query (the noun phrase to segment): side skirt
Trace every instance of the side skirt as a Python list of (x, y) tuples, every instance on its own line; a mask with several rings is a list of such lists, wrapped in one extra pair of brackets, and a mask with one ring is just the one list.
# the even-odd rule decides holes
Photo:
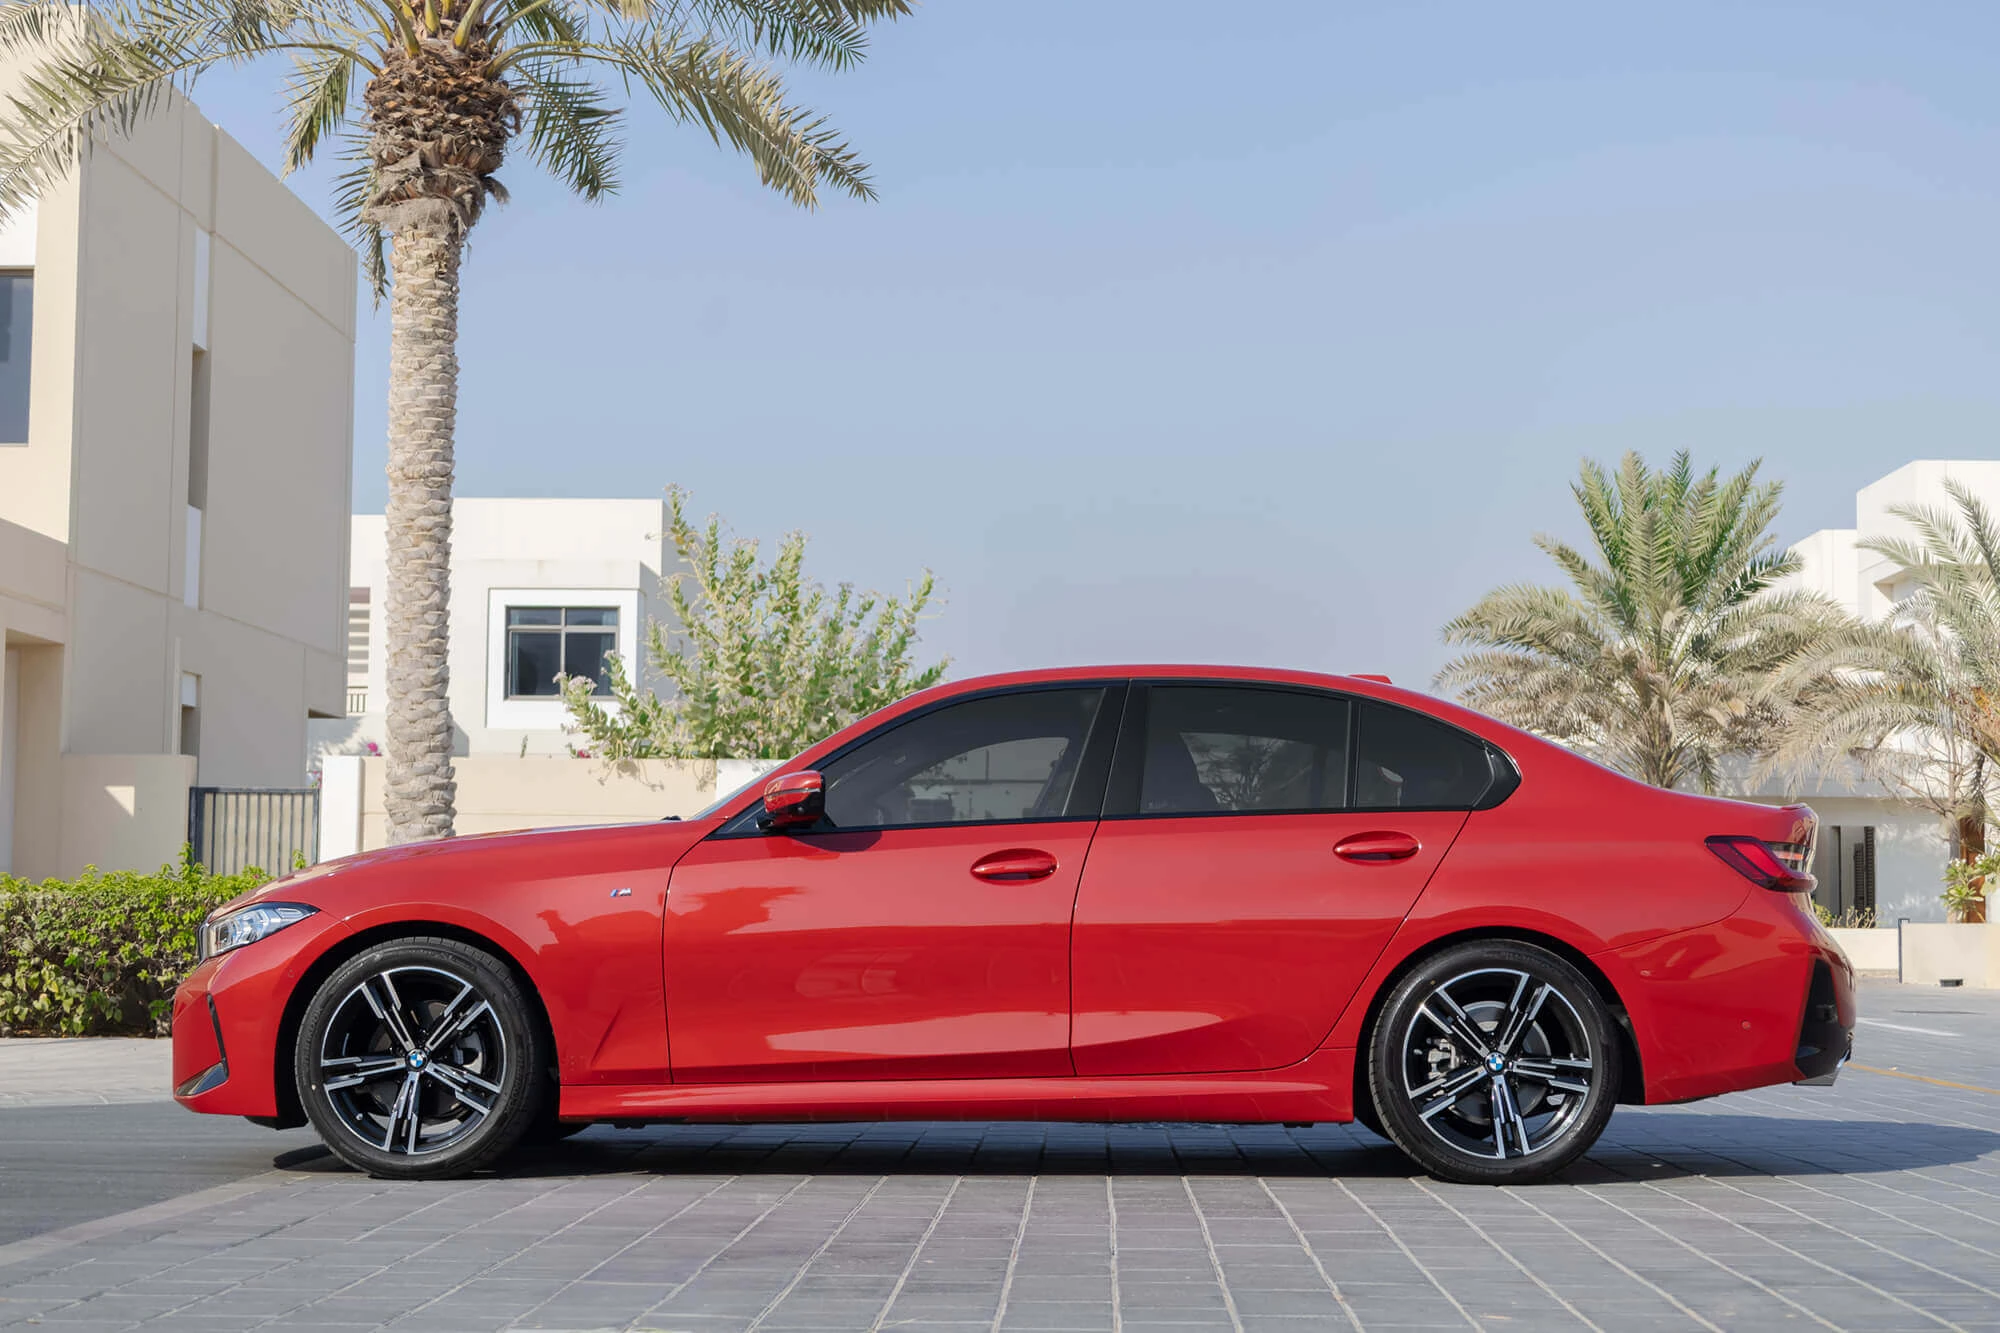
[(1011, 1079), (903, 1080), (682, 1085), (568, 1085), (561, 1088), (559, 1116), (566, 1121), (819, 1122), (906, 1120), (1038, 1120), (1084, 1122), (1167, 1121), (1250, 1123), (1351, 1121), (1352, 1049), (1329, 1047), (1283, 1070), (1193, 1075)]

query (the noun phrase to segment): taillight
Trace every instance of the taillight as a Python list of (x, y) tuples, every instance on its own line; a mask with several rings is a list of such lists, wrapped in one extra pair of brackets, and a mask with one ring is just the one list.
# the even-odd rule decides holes
[(1750, 836), (1717, 836), (1706, 838), (1706, 846), (1732, 868), (1763, 888), (1790, 893), (1812, 892), (1816, 884), (1815, 877), (1805, 869), (1810, 853), (1809, 843), (1772, 843)]

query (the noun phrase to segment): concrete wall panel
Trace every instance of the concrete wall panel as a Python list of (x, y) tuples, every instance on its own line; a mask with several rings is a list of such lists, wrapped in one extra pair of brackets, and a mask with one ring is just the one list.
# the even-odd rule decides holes
[[(520, 829), (647, 822), (671, 815), (687, 816), (707, 806), (716, 795), (717, 768), (714, 761), (635, 761), (614, 765), (568, 758), (516, 758), (495, 755), (460, 758), (454, 764), (457, 783), (457, 831), (462, 835)], [(387, 824), (383, 801), (386, 759), (346, 758), (323, 771), (322, 800), (350, 823), (358, 810), (361, 850), (387, 845)], [(328, 789), (333, 783), (347, 784), (338, 794)]]
[(212, 246), (208, 508), (204, 516), (203, 605), (223, 615), (266, 628), (337, 657), (345, 653), (352, 343), (290, 296), (223, 237)]
[(182, 218), (175, 204), (119, 158), (99, 152), (89, 162), (90, 207), (85, 212), (78, 375), (76, 381), (75, 532), (71, 542), (74, 562), (167, 596), (173, 593), (175, 514), (185, 495), (175, 495), (178, 388), (184, 376), (185, 322), (181, 308)]
[(187, 836), (188, 791), (193, 779), (193, 762), (178, 755), (68, 755), (61, 759), (63, 813), (61, 861), (69, 875), (89, 864), (104, 870), (153, 870), (178, 861)]
[(172, 734), (167, 709), (174, 700), (168, 636), (168, 601), (155, 593), (86, 569), (73, 567), (68, 669), (63, 709), (66, 727), (65, 753), (96, 755), (127, 755), (170, 751)]
[(312, 212), (311, 208), (264, 170), (241, 145), (218, 131), (215, 138), (215, 231), (326, 320), (335, 331), (351, 339), (354, 332), (357, 264), (353, 251)]
[(200, 677), (200, 785), (210, 786), (296, 788), (305, 784), (304, 743), (306, 717), (302, 702), (305, 686), (305, 651), (297, 642), (209, 612), (181, 611), (176, 615), (180, 631), (180, 669)]

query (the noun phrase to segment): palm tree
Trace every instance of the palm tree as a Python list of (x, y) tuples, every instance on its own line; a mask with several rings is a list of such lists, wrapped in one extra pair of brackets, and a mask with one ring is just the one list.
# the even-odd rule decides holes
[(1985, 849), (1993, 776), (2000, 771), (2000, 523), (1976, 495), (1954, 480), (1945, 481), (1952, 507), (1896, 506), (1889, 511), (1912, 527), (1917, 539), (1868, 539), (1858, 545), (1894, 563), (1912, 586), (1883, 622), (1847, 624), (1789, 661), (1774, 686), (1799, 702), (1780, 735), (1773, 762), (1796, 775), (1835, 768), (1850, 759), (1896, 794), (1947, 819), (1961, 860), (1975, 861)]
[(1664, 471), (1651, 471), (1637, 453), (1626, 454), (1616, 475), (1589, 461), (1572, 489), (1593, 539), (1596, 559), (1547, 535), (1534, 538), (1570, 580), (1570, 588), (1521, 584), (1498, 588), (1444, 628), (1445, 641), (1475, 648), (1446, 665), (1437, 683), (1460, 689), (1470, 705), (1564, 743), (1655, 786), (1714, 788), (1724, 756), (1758, 752), (1778, 711), (1765, 689), (1771, 672), (1824, 636), (1841, 614), (1824, 597), (1772, 586), (1798, 566), (1795, 557), (1774, 550), (1769, 528), (1779, 508), (1780, 484), (1756, 482), (1757, 463), (1724, 481), (1716, 468), (1698, 476), (1686, 451)]
[(69, 172), (95, 136), (125, 136), (173, 90), (185, 91), (203, 70), (283, 53), (289, 58), (287, 170), (308, 162), (339, 138), (354, 166), (343, 178), (338, 203), (379, 297), (389, 294), (391, 326), (387, 525), (387, 806), (392, 842), (451, 834), (454, 802), (446, 658), (460, 262), (466, 238), (489, 200), (506, 199), (495, 173), (513, 144), (586, 200), (616, 191), (621, 106), (613, 93), (643, 93), (678, 123), (692, 124), (749, 156), (761, 180), (800, 206), (815, 207), (823, 186), (872, 199), (866, 168), (820, 116), (790, 103), (770, 60), (844, 69), (863, 58), (870, 24), (909, 13), (911, 0), (122, 0), (86, 7), (67, 0), (22, 0), (0, 6), (0, 58), (24, 68), (0, 125), (0, 215), (13, 212)]

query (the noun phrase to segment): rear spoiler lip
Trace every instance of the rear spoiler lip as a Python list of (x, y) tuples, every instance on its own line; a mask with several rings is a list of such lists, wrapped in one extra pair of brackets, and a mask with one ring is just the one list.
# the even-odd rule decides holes
[(1819, 820), (1817, 814), (1809, 805), (1799, 803), (1779, 807), (1776, 813), (1781, 816), (1789, 816), (1789, 834), (1781, 839), (1774, 839), (1798, 845), (1802, 844), (1807, 848), (1808, 864), (1816, 842)]

